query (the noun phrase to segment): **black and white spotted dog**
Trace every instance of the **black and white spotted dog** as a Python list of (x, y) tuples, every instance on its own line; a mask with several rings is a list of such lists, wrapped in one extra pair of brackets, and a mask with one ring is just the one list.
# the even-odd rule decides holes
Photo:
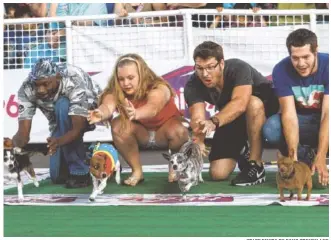
[(18, 194), (18, 201), (22, 202), (24, 200), (23, 191), (23, 187), (24, 185), (21, 178), (21, 172), (25, 172), (28, 176), (28, 177), (32, 179), (35, 186), (39, 188), (39, 183), (36, 177), (35, 172), (30, 161), (30, 157), (28, 153), (24, 152), (19, 148), (15, 148), (11, 149), (4, 149), (4, 177), (10, 180), (12, 179), (16, 180), (17, 184)]
[(174, 171), (178, 180), (179, 187), (183, 195), (183, 200), (186, 200), (186, 194), (192, 186), (196, 186), (199, 182), (203, 182), (202, 174), (203, 164), (203, 159), (201, 151), (199, 145), (191, 141), (187, 141), (180, 149), (179, 152), (173, 154), (167, 153), (163, 153), (163, 157), (169, 161), (171, 167)]

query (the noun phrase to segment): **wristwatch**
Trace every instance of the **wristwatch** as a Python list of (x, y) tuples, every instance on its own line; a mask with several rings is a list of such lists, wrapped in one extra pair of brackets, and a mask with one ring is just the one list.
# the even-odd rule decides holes
[(218, 118), (215, 116), (214, 116), (210, 118), (210, 122), (211, 120), (212, 122), (215, 126), (217, 129), (219, 127), (219, 123), (220, 123)]

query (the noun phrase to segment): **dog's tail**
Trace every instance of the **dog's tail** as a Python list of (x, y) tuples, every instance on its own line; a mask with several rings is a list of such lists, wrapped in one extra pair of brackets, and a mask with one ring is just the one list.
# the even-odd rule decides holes
[(13, 149), (15, 154), (22, 155), (27, 155), (31, 156), (36, 154), (38, 153), (42, 153), (43, 155), (47, 155), (48, 151), (48, 149), (46, 145), (40, 144), (28, 144), (22, 148), (16, 147), (15, 147), (13, 142), (12, 139), (5, 137), (4, 138), (4, 149), (8, 149), (9, 150)]

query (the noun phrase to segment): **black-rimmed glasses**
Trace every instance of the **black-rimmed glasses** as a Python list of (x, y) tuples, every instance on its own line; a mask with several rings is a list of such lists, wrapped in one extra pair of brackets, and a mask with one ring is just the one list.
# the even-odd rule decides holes
[(198, 73), (203, 73), (204, 69), (205, 70), (209, 73), (213, 72), (219, 64), (219, 61), (213, 66), (210, 65), (204, 68), (196, 65), (194, 67), (195, 71), (200, 72)]

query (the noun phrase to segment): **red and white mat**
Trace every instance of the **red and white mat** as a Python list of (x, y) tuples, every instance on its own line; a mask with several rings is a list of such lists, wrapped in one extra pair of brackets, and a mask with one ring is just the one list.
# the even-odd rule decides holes
[(153, 206), (233, 206), (267, 206), (272, 205), (295, 206), (329, 206), (329, 194), (312, 194), (310, 201), (299, 201), (295, 198), (291, 200), (288, 199), (284, 202), (279, 202), (279, 194), (223, 194), (188, 194), (185, 202), (182, 200), (182, 196), (179, 194), (106, 194), (98, 196), (94, 203), (88, 201), (89, 194), (74, 194), (66, 195), (60, 194), (24, 195), (25, 198), (23, 202), (18, 202), (17, 195), (4, 195), (4, 205), (24, 205), (55, 206)]

